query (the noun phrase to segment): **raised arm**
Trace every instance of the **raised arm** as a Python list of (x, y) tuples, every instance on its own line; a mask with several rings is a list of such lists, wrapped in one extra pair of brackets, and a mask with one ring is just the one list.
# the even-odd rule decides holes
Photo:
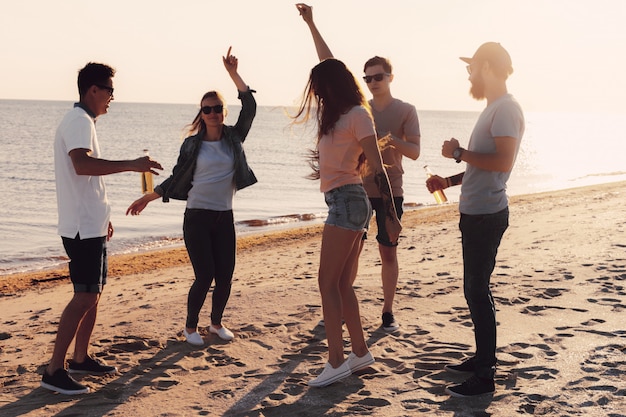
[(226, 69), (229, 75), (235, 84), (238, 90), (242, 92), (248, 91), (248, 85), (244, 82), (242, 78), (238, 72), (238, 60), (235, 56), (231, 55), (232, 46), (230, 46), (227, 53), (226, 57), (223, 57), (223, 62)]
[(328, 58), (333, 58), (333, 55), (316, 26), (313, 20), (312, 7), (303, 3), (297, 3), (296, 6), (300, 14), (310, 29), (318, 56), (319, 60), (322, 61)]

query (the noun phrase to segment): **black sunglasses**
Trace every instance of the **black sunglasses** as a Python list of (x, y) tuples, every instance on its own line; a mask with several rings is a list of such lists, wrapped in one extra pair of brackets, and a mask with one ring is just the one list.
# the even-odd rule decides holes
[(97, 87), (101, 89), (107, 90), (110, 96), (113, 96), (114, 92), (114, 89), (115, 88), (104, 85), (99, 84), (95, 84), (96, 86)]
[(211, 114), (212, 110), (213, 111), (218, 114), (222, 113), (223, 111), (223, 105), (217, 105), (213, 106), (203, 106), (201, 109), (202, 113), (207, 114)]
[(382, 81), (384, 76), (388, 76), (391, 74), (387, 73), (379, 73), (377, 74), (364, 76), (363, 78), (366, 83), (371, 83), (372, 80), (378, 81), (378, 82)]

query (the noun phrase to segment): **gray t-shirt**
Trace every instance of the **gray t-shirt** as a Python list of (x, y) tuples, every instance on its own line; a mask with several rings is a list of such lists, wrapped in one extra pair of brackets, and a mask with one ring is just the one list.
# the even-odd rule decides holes
[[(392, 102), (382, 111), (377, 111), (372, 104), (372, 100), (370, 100), (371, 112), (374, 119), (377, 135), (379, 139), (388, 134), (392, 134), (395, 138), (406, 141), (408, 137), (420, 137), (420, 128), (418, 116), (415, 107), (410, 104), (394, 98)], [(404, 170), (402, 164), (403, 155), (400, 151), (393, 147), (389, 146), (381, 151), (381, 156), (385, 166), (394, 197), (399, 197), (403, 196), (403, 178)], [(368, 169), (366, 174), (363, 178), (363, 185), (367, 193), (370, 198), (380, 198), (380, 193), (378, 187), (375, 183), (373, 170)]]
[[(469, 151), (481, 153), (492, 153), (496, 152), (494, 137), (513, 137), (517, 142), (515, 153), (516, 158), (525, 127), (524, 116), (521, 107), (511, 94), (505, 94), (486, 107), (481, 114), (472, 132), (468, 147)], [(506, 183), (510, 176), (510, 172), (504, 172), (486, 171), (467, 164), (462, 183), (459, 207), (461, 213), (472, 215), (496, 213), (508, 207), (508, 198), (506, 192)]]

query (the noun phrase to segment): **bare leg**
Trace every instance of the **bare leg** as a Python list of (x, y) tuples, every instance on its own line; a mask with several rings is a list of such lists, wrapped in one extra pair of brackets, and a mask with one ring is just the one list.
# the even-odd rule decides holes
[(382, 270), (381, 274), (384, 298), (384, 302), (382, 312), (388, 312), (393, 313), (393, 303), (397, 286), (399, 273), (399, 268), (397, 256), (397, 246), (390, 247), (379, 244), (379, 249), (382, 265)]
[(89, 346), (91, 337), (95, 324), (97, 316), (97, 311), (100, 297), (99, 295), (93, 307), (87, 311), (79, 325), (75, 338), (75, 347), (73, 357), (74, 361), (78, 363), (84, 362), (88, 354)]
[[(325, 224), (323, 232), (318, 283), (321, 295), (326, 334), (329, 348), (329, 357), (328, 362), (335, 368), (339, 366), (344, 362), (342, 330), (342, 314), (348, 313), (349, 317), (345, 317), (351, 336), (356, 332), (356, 326), (360, 327), (360, 318), (358, 314), (358, 306), (354, 292), (343, 288), (342, 281), (346, 281), (351, 289), (352, 288), (349, 281), (354, 267), (353, 262), (357, 259), (358, 249), (357, 244), (363, 233), (352, 231)], [(343, 304), (344, 298), (348, 304), (347, 308), (354, 309), (355, 303), (357, 308), (356, 315), (351, 311), (344, 311)], [(359, 323), (354, 322), (358, 319)]]
[[(81, 323), (92, 309), (96, 310), (99, 298), (99, 294), (91, 293), (75, 293), (63, 312), (60, 320), (52, 358), (46, 370), (51, 375), (57, 370), (65, 367), (65, 359), (69, 346), (76, 335)], [(92, 324), (86, 323), (83, 333), (87, 333), (88, 326), (91, 326), (90, 335), (95, 321), (95, 312), (94, 310)], [(84, 344), (88, 345), (88, 341)]]
[(353, 285), (356, 279), (358, 272), (358, 258), (360, 258), (360, 255), (364, 246), (365, 241), (363, 239), (359, 239), (358, 243), (357, 241), (358, 246), (358, 250), (357, 259), (355, 263), (354, 261), (352, 272), (351, 270), (351, 275), (350, 279), (351, 285)]
[(346, 266), (341, 276), (340, 287), (343, 310), (343, 318), (346, 322), (346, 326), (350, 335), (352, 351), (360, 358), (369, 351), (365, 341), (360, 314), (359, 304), (353, 286), (355, 273), (358, 269), (358, 261), (362, 246), (360, 236), (357, 243), (354, 247), (348, 258)]

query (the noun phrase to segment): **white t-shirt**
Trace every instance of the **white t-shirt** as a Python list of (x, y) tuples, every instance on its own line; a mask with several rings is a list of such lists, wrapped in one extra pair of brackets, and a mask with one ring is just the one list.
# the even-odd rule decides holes
[(107, 236), (110, 217), (110, 206), (108, 202), (103, 176), (77, 175), (68, 152), (77, 149), (89, 149), (93, 157), (100, 158), (100, 153), (94, 121), (81, 107), (76, 107), (67, 113), (57, 128), (54, 145), (54, 154), (58, 215), (58, 234), (63, 237), (75, 238), (78, 233), (82, 239)]
[(235, 191), (234, 174), (235, 170), (234, 165), (234, 156), (232, 151), (224, 140), (217, 141), (202, 141), (201, 146), (197, 160), (192, 183), (192, 187), (189, 192), (186, 207), (193, 209), (202, 209), (218, 211), (225, 211), (232, 210), (233, 198)]

